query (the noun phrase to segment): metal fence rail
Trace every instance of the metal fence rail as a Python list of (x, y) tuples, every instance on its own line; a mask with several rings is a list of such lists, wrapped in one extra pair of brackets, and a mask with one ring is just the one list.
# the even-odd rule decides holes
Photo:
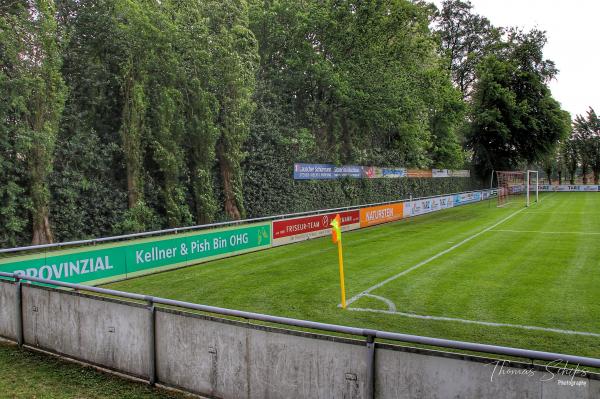
[(551, 361), (561, 360), (569, 363), (587, 367), (600, 368), (600, 359), (556, 353), (484, 344), (420, 336), (338, 325), (270, 315), (224, 308), (150, 296), (91, 286), (62, 282), (34, 277), (27, 277), (17, 274), (0, 272), (0, 277), (12, 279), (19, 284), (26, 282), (32, 282), (94, 293), (145, 302), (153, 309), (155, 304), (163, 305), (227, 316), (236, 317), (289, 326), (366, 337), (368, 346), (375, 338), (445, 348), (493, 354), (523, 358), (532, 360)]
[(487, 189), (468, 191), (421, 197), (409, 198), (366, 204), (357, 205), (293, 213), (276, 215), (254, 218), (232, 221), (220, 222), (208, 224), (174, 228), (138, 233), (114, 236), (57, 243), (46, 244), (0, 249), (0, 254), (9, 254), (37, 250), (56, 248), (60, 248), (83, 245), (92, 245), (109, 242), (117, 241), (176, 233), (185, 232), (246, 224), (281, 219), (287, 219), (306, 215), (345, 211), (368, 207), (426, 199), (479, 192), (490, 191)]

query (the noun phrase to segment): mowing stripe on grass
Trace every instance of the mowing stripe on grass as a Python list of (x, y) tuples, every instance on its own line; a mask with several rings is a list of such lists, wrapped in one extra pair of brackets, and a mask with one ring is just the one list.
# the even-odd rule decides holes
[(549, 234), (565, 234), (588, 235), (600, 235), (600, 232), (587, 232), (567, 231), (563, 232), (557, 231), (545, 231), (523, 230), (519, 230), (499, 229), (489, 230), (492, 232), (497, 232), (520, 233), (526, 233)]
[(547, 195), (540, 196), (538, 203), (540, 203), (546, 199), (551, 197), (557, 194), (558, 193), (555, 192), (551, 193)]
[(599, 338), (600, 337), (600, 333), (585, 332), (552, 328), (533, 326), (505, 323), (490, 322), (464, 319), (440, 316), (435, 316), (421, 315), (410, 313), (386, 310), (382, 310), (365, 308), (348, 308), (348, 310), (362, 312), (366, 312), (379, 313), (399, 316), (426, 320), (443, 321), (457, 322), (461, 323), (481, 325), (495, 327), (504, 327), (520, 329), (550, 332), (562, 334), (587, 336)]
[[(525, 210), (527, 208), (523, 208), (516, 211), (493, 225), (463, 240), (449, 248), (413, 266), (370, 287), (349, 299), (346, 303), (347, 306), (351, 304), (372, 291), (385, 285), (410, 272), (419, 268), (456, 249), (468, 242), (493, 229)], [(341, 307), (341, 303), (337, 306)]]

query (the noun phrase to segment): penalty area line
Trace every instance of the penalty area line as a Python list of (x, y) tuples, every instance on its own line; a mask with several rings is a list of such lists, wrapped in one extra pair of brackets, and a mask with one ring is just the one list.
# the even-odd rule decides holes
[(366, 308), (347, 308), (351, 311), (364, 312), (379, 313), (426, 320), (456, 322), (460, 323), (482, 325), (492, 327), (500, 327), (539, 331), (549, 332), (562, 334), (588, 336), (598, 338), (600, 338), (600, 334), (596, 333), (545, 327), (531, 326), (517, 324), (490, 322), (473, 320), (440, 316), (435, 316), (421, 315), (410, 313), (387, 310), (372, 309)]
[[(346, 301), (346, 305), (348, 306), (359, 299), (372, 291), (381, 287), (396, 279), (417, 269), (458, 248), (470, 241), (493, 229), (520, 213), (528, 208), (523, 208), (516, 211), (494, 224), (463, 240), (456, 244), (417, 264), (370, 287)], [(341, 307), (341, 303), (337, 306)]]

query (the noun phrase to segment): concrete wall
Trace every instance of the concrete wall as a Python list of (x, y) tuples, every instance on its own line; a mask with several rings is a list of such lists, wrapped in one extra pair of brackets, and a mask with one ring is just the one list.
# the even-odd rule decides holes
[(157, 315), (157, 363), (158, 380), (205, 395), (227, 398), (362, 398), (366, 370), (364, 346), (358, 341), (322, 338), (318, 339), (311, 335), (284, 333), (234, 322), (225, 323), (201, 317), (192, 317), (184, 314), (159, 311)]
[(0, 336), (16, 340), (16, 319), (17, 315), (16, 302), (16, 285), (8, 281), (0, 280)]
[(148, 376), (149, 362), (149, 330), (150, 326), (149, 311), (140, 305), (119, 303), (106, 298), (93, 298), (64, 291), (23, 285), (23, 318), (25, 343), (130, 374), (144, 377)]
[[(158, 382), (215, 398), (358, 399), (367, 399), (367, 350), (364, 339), (351, 339), (280, 329), (167, 309), (157, 309), (153, 320), (149, 309), (139, 304), (44, 287), (23, 285), (23, 324), (25, 344), (143, 378), (149, 378), (151, 367), (151, 347), (156, 349), (156, 373)], [(561, 374), (560, 370), (552, 369), (552, 374), (540, 366), (513, 362), (502, 363), (495, 359), (377, 343), (375, 353), (375, 399), (428, 398), (578, 398), (585, 399), (600, 398), (600, 374), (574, 377)], [(0, 335), (14, 338), (16, 327), (16, 293), (14, 284), (0, 280)]]
[[(544, 367), (535, 367), (529, 364), (513, 362), (504, 363), (500, 360), (423, 351), (404, 351), (389, 345), (382, 345), (377, 349), (376, 362), (376, 386), (377, 398), (504, 398), (545, 398), (584, 398), (589, 399), (600, 398), (600, 381), (593, 379), (573, 377), (560, 374), (560, 370), (552, 369), (548, 372)], [(573, 386), (562, 385), (572, 380)]]

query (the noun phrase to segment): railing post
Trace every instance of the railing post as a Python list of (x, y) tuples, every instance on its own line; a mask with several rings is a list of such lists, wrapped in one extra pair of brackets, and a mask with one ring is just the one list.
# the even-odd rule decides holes
[(16, 298), (16, 340), (19, 347), (22, 347), (24, 342), (23, 324), (22, 289), (22, 282), (20, 276), (17, 274), (15, 274)]
[(366, 341), (366, 370), (365, 393), (365, 399), (375, 399), (375, 337), (374, 335), (375, 331), (373, 331), (373, 334), (368, 333)]
[(156, 327), (155, 329), (156, 321), (156, 316), (155, 318), (156, 311), (154, 302), (152, 297), (147, 297), (146, 299), (148, 304), (149, 316), (149, 348), (148, 346), (149, 354), (149, 367), (148, 372), (149, 384), (153, 387), (156, 383), (157, 378), (156, 375)]

